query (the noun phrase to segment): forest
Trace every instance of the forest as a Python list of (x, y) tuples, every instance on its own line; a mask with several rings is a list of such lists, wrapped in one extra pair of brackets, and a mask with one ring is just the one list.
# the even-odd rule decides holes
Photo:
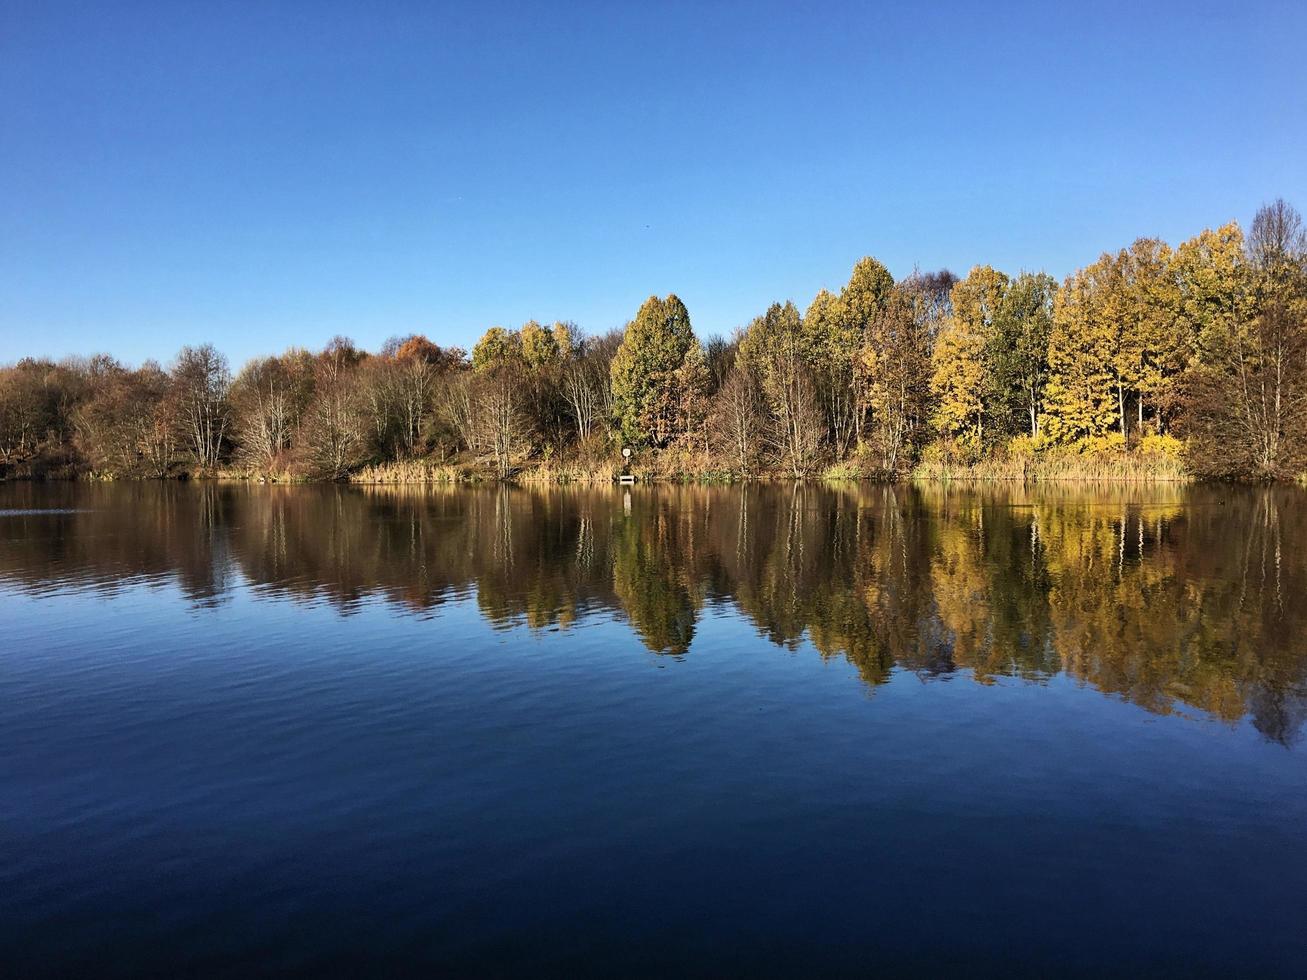
[(1043, 272), (1006, 273), (982, 264), (962, 278), (947, 270), (913, 273), (898, 281), (876, 258), (862, 258), (839, 293), (821, 290), (803, 311), (791, 301), (777, 302), (730, 337), (698, 338), (680, 298), (651, 296), (622, 329), (590, 336), (569, 322), (488, 328), (469, 352), (438, 346), (420, 334), (392, 339), (372, 353), (339, 336), (319, 351), (296, 349), (252, 360), (236, 372), (215, 346), (184, 347), (169, 365), (126, 366), (106, 353), (62, 360), (27, 358), (0, 368), (0, 476), (119, 478), (217, 477), (374, 482), (612, 480), (625, 468), (647, 479), (986, 477), (1018, 479), (1300, 479), (1307, 468), (1307, 237), (1298, 211), (1280, 199), (1260, 209), (1246, 231), (1234, 221), (1175, 245), (1145, 237), (1057, 281)]

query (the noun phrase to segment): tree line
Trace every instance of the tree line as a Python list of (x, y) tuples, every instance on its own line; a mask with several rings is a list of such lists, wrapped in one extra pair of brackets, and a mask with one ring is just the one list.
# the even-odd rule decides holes
[(155, 477), (226, 470), (340, 480), (366, 466), (411, 463), (479, 468), (505, 479), (525, 469), (556, 467), (574, 472), (610, 473), (623, 447), (635, 450), (636, 464), (657, 473), (813, 476), (834, 465), (849, 474), (895, 477), (926, 461), (967, 468), (1000, 458), (1133, 453), (1183, 459), (1196, 476), (1266, 479), (1296, 476), (1307, 466), (1307, 240), (1299, 212), (1280, 199), (1258, 211), (1247, 233), (1234, 221), (1175, 246), (1142, 238), (1057, 282), (1044, 272), (1009, 275), (983, 264), (961, 279), (947, 270), (895, 279), (874, 257), (860, 260), (840, 292), (820, 291), (803, 312), (791, 301), (775, 303), (731, 338), (697, 339), (681, 299), (650, 297), (624, 328), (592, 337), (567, 322), (489, 328), (470, 351), (440, 347), (420, 334), (393, 339), (372, 354), (339, 336), (317, 352), (300, 349), (252, 360), (233, 376), (227, 359), (211, 345), (183, 348), (167, 369), (152, 361), (133, 369), (104, 354), (58, 361), (29, 358), (0, 369), (0, 469), (12, 475), (90, 473), (106, 477)]

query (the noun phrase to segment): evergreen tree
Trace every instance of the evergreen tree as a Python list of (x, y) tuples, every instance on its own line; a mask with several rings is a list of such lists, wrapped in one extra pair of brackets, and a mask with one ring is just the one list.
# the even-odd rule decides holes
[(677, 370), (681, 367), (694, 339), (689, 316), (684, 304), (673, 294), (662, 300), (653, 295), (642, 305), (635, 318), (627, 327), (622, 342), (613, 358), (611, 372), (614, 420), (623, 439), (630, 444), (664, 446), (675, 429), (676, 408), (668, 394), (675, 388)]

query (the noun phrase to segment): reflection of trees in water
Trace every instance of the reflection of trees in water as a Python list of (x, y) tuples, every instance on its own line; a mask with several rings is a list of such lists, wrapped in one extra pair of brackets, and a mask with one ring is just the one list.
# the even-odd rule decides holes
[(1159, 713), (1190, 706), (1231, 722), (1246, 716), (1271, 739), (1289, 740), (1307, 716), (1307, 613), (1298, 598), (1307, 584), (1307, 503), (1296, 490), (1161, 487), (1097, 489), (992, 487), (966, 491), (909, 487), (752, 486), (741, 488), (635, 488), (628, 511), (614, 489), (266, 487), (129, 484), (120, 486), (6, 486), (3, 507), (77, 509), (71, 514), (4, 518), (0, 577), (13, 586), (44, 590), (70, 585), (113, 592), (124, 579), (173, 582), (196, 604), (222, 602), (237, 571), (261, 594), (330, 602), (344, 614), (376, 596), (421, 613), (474, 589), (481, 614), (498, 627), (567, 628), (592, 609), (620, 610), (645, 645), (657, 652), (687, 653), (704, 604), (731, 605), (773, 643), (796, 650), (806, 638), (823, 658), (843, 657), (872, 685), (884, 682), (895, 667), (928, 676), (965, 669), (983, 684), (1008, 675), (1035, 680), (1060, 672)]
[[(627, 517), (618, 524), (614, 538), (613, 589), (634, 628), (652, 651), (678, 654), (687, 652), (693, 639), (697, 613), (703, 602), (702, 576), (696, 574), (703, 532), (696, 519), (702, 515), (702, 508), (678, 506), (671, 498), (641, 494)], [(667, 555), (677, 555), (677, 561), (667, 561)]]

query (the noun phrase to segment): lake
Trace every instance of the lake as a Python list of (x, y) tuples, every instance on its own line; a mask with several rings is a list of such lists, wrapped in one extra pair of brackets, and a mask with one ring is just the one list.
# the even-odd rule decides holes
[(7, 975), (379, 974), (417, 967), (442, 975), (864, 975), (868, 973), (1302, 975), (1307, 968), (1307, 493), (1293, 489), (822, 487), (523, 489), (0, 484), (0, 959)]

